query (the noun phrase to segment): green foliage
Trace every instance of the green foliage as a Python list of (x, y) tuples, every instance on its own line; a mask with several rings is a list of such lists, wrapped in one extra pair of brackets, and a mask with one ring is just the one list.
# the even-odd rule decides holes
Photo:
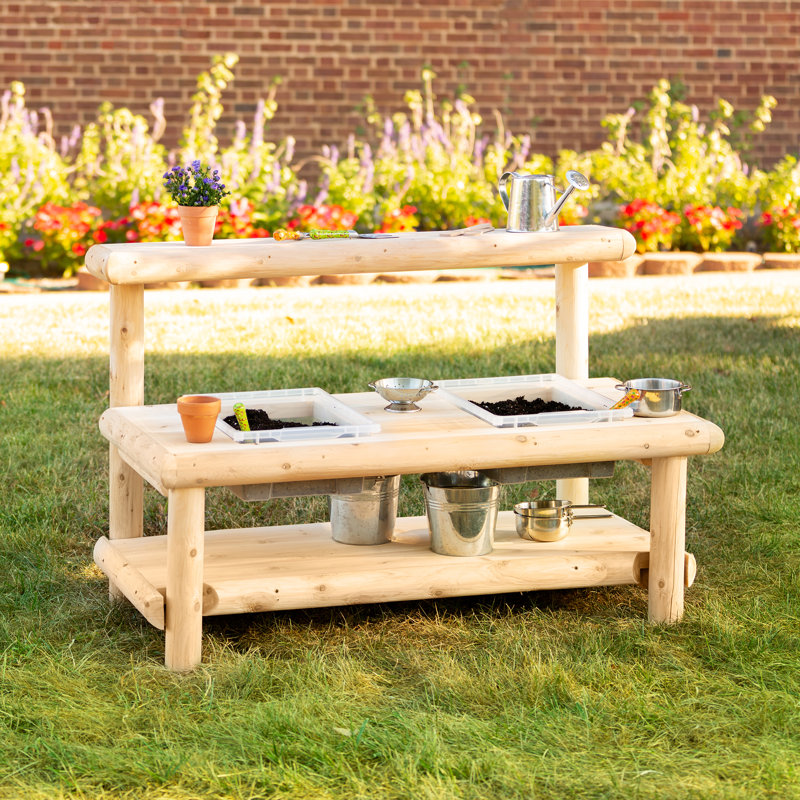
[(672, 212), (668, 211), (657, 204), (644, 200), (638, 199), (619, 207), (618, 215), (616, 221), (617, 226), (625, 228), (633, 235), (637, 243), (637, 252), (641, 253), (654, 252), (671, 249), (675, 232), (681, 221), (681, 216)]
[(50, 112), (44, 112), (45, 128), (40, 131), (39, 114), (26, 108), (24, 84), (14, 81), (9, 90), (2, 95), (0, 114), (0, 264), (20, 255), (18, 237), (25, 222), (46, 202), (66, 202), (70, 193), (68, 178), (69, 167), (57, 151), (51, 132)]
[(145, 119), (126, 108), (116, 109), (109, 103), (103, 103), (100, 108), (97, 122), (89, 124), (84, 130), (81, 148), (77, 155), (73, 170), (72, 185), (75, 195), (79, 198), (92, 201), (111, 217), (124, 217), (132, 204), (158, 200), (162, 193), (161, 178), (166, 166), (166, 149), (158, 143), (167, 123), (163, 114), (163, 101), (157, 100), (149, 106), (154, 117), (154, 125), (152, 130)]
[(796, 203), (791, 203), (786, 206), (774, 206), (768, 210), (763, 212), (759, 220), (760, 231), (764, 245), (771, 252), (794, 253), (800, 252), (800, 206)]
[(730, 249), (738, 231), (742, 228), (741, 219), (744, 213), (739, 209), (731, 207), (724, 210), (718, 206), (696, 204), (687, 206), (683, 210), (683, 217), (678, 234), (679, 249), (702, 252), (719, 252)]
[(238, 55), (231, 53), (213, 56), (211, 69), (198, 75), (197, 90), (193, 97), (189, 125), (184, 129), (179, 156), (180, 163), (188, 163), (198, 159), (205, 162), (213, 162), (216, 158), (218, 147), (218, 141), (215, 133), (216, 125), (223, 112), (221, 98), (224, 90), (234, 77), (233, 69), (238, 62)]
[(482, 119), (472, 108), (476, 100), (466, 94), (437, 103), (433, 90), (434, 73), (429, 69), (422, 69), (423, 90), (405, 93), (406, 109), (382, 117), (369, 99), (365, 109), (365, 136), (363, 140), (350, 139), (347, 156), (341, 158), (336, 148), (329, 148), (319, 161), (324, 178), (322, 188), (327, 202), (343, 205), (359, 215), (359, 228), (376, 229), (396, 215), (403, 206), (414, 206), (420, 229), (430, 230), (464, 226), (468, 219), (488, 219), (501, 226), (505, 213), (496, 188), (498, 180), (503, 171), (516, 169), (526, 172), (552, 172), (552, 162), (543, 155), (530, 154), (530, 137), (514, 137), (506, 132), (499, 117), (494, 137), (481, 132)]
[(758, 197), (758, 206), (762, 209), (766, 210), (776, 207), (785, 207), (796, 202), (800, 196), (800, 165), (796, 156), (786, 155), (768, 172), (759, 188)]
[(273, 119), (277, 109), (276, 93), (282, 82), (280, 78), (275, 78), (271, 83), (267, 97), (258, 102), (250, 132), (243, 122), (239, 122), (232, 144), (219, 153), (219, 169), (233, 196), (253, 204), (253, 223), (271, 229), (286, 224), (293, 210), (306, 199), (306, 185), (297, 175), (298, 168), (291, 165), (294, 155), (295, 139), (290, 136), (279, 144), (269, 141), (266, 135), (268, 123)]
[[(598, 184), (599, 196), (625, 203), (639, 198), (655, 202), (667, 209), (680, 212), (687, 205), (713, 205), (753, 208), (757, 194), (765, 179), (761, 171), (747, 168), (730, 141), (731, 131), (729, 123), (735, 109), (726, 101), (720, 100), (717, 109), (706, 122), (701, 121), (698, 109), (674, 99), (669, 81), (661, 80), (652, 91), (638, 136), (632, 128), (637, 112), (632, 107), (624, 114), (609, 115), (602, 124), (608, 130), (608, 140), (592, 154), (591, 178)], [(765, 97), (756, 113), (753, 125), (762, 129), (769, 120), (769, 111), (775, 104), (774, 98)]]
[[(267, 128), (278, 109), (279, 78), (272, 80), (267, 96), (258, 101), (251, 126), (240, 120), (230, 143), (222, 146), (216, 134), (224, 91), (233, 79), (238, 56), (231, 53), (215, 56), (209, 70), (200, 73), (179, 149), (169, 153), (160, 142), (166, 123), (161, 99), (151, 104), (152, 121), (104, 102), (96, 121), (66, 137), (57, 150), (47, 110), (38, 114), (25, 108), (24, 86), (16, 81), (3, 96), (0, 124), (0, 268), (26, 269), (32, 265), (54, 275), (72, 271), (79, 251), (102, 241), (144, 241), (179, 238), (180, 232), (165, 202), (162, 175), (175, 165), (200, 160), (216, 171), (230, 191), (235, 211), (218, 235), (265, 235), (297, 218), (299, 209), (339, 208), (356, 218), (359, 231), (455, 228), (487, 220), (502, 228), (507, 217), (497, 190), (498, 178), (506, 171), (555, 174), (557, 185), (565, 186), (564, 171), (575, 168), (592, 179), (591, 189), (575, 195), (560, 213), (561, 224), (588, 222), (628, 226), (650, 224), (619, 211), (634, 202), (681, 215), (680, 235), (673, 237), (661, 221), (645, 245), (641, 229), (633, 229), (640, 249), (686, 247), (779, 246), (784, 251), (795, 246), (793, 236), (777, 222), (800, 194), (800, 167), (790, 154), (768, 172), (746, 165), (742, 157), (770, 121), (775, 99), (767, 96), (750, 116), (721, 99), (703, 122), (699, 110), (684, 103), (684, 86), (660, 80), (638, 112), (637, 105), (603, 120), (608, 139), (597, 149), (581, 152), (561, 150), (556, 160), (532, 150), (530, 136), (508, 132), (498, 111), (490, 133), (462, 85), (454, 98), (438, 99), (434, 91), (435, 73), (427, 66), (421, 71), (421, 89), (406, 91), (403, 109), (380, 113), (371, 97), (364, 100), (362, 123), (341, 150), (333, 143), (300, 163), (294, 161), (295, 140), (270, 141)], [(37, 212), (48, 203), (63, 209), (63, 220), (74, 219), (81, 204), (100, 210), (101, 218), (76, 240), (73, 232), (48, 240), (46, 254), (34, 226)], [(699, 207), (741, 210), (743, 227), (732, 238), (727, 227), (702, 233), (685, 216), (686, 207)], [(761, 215), (776, 210), (766, 221)]]

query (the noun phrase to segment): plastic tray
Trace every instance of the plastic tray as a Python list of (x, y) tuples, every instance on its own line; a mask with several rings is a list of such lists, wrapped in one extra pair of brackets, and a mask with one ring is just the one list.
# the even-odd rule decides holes
[[(437, 396), (496, 427), (543, 426), (547, 425), (610, 422), (634, 416), (631, 407), (611, 410), (614, 401), (557, 374), (532, 375), (491, 378), (435, 381), (439, 387)], [(529, 400), (540, 398), (547, 402), (552, 400), (579, 407), (583, 410), (503, 416), (493, 414), (474, 403), (479, 402), (494, 402), (521, 396)]]
[[(341, 402), (320, 388), (311, 387), (281, 390), (227, 393), (213, 395), (222, 399), (221, 411), (215, 427), (239, 443), (255, 443), (281, 441), (295, 441), (365, 436), (380, 431), (380, 425)], [(323, 422), (336, 423), (328, 427), (321, 426), (254, 431), (240, 431), (224, 422), (224, 418), (233, 414), (233, 404), (242, 402), (245, 407), (263, 409), (274, 419), (294, 420), (305, 422)]]

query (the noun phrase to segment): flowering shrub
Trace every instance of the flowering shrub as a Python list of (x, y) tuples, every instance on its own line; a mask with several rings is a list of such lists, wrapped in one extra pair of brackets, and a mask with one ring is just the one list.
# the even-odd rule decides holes
[(46, 202), (71, 203), (68, 181), (68, 165), (57, 150), (52, 134), (52, 120), (48, 111), (37, 112), (29, 110), (25, 104), (25, 86), (16, 80), (0, 97), (0, 227), (0, 263), (12, 262), (30, 255), (22, 243), (23, 228), (31, 228), (35, 211)]
[(163, 110), (163, 100), (158, 99), (150, 105), (154, 120), (152, 131), (145, 119), (125, 108), (115, 110), (109, 102), (101, 105), (97, 121), (86, 126), (81, 138), (75, 134), (63, 142), (63, 151), (68, 154), (80, 142), (80, 147), (75, 159), (75, 173), (72, 179), (72, 191), (81, 198), (90, 198), (93, 205), (102, 208), (107, 217), (123, 217), (131, 206), (143, 202), (158, 201), (162, 195), (161, 177), (166, 168), (167, 150), (157, 142), (166, 126)]
[[(671, 247), (718, 250), (731, 246), (747, 232), (760, 231), (770, 248), (796, 249), (796, 199), (800, 191), (800, 164), (788, 155), (767, 173), (747, 166), (733, 144), (748, 143), (736, 130), (743, 117), (724, 101), (702, 121), (698, 109), (679, 101), (680, 88), (661, 80), (651, 92), (649, 108), (609, 116), (604, 122), (609, 138), (599, 149), (583, 152), (561, 150), (556, 161), (531, 151), (531, 138), (507, 132), (498, 113), (495, 132), (488, 135), (469, 95), (437, 101), (433, 91), (434, 72), (422, 71), (422, 90), (407, 92), (404, 109), (382, 116), (368, 98), (360, 137), (351, 136), (342, 153), (333, 145), (295, 165), (293, 138), (269, 142), (265, 128), (276, 112), (278, 80), (273, 81), (267, 97), (259, 101), (250, 127), (240, 120), (230, 145), (222, 146), (215, 136), (224, 90), (233, 77), (236, 55), (214, 56), (212, 68), (199, 76), (190, 116), (178, 148), (170, 153), (159, 142), (166, 125), (161, 100), (151, 104), (152, 121), (103, 103), (97, 121), (55, 141), (49, 111), (26, 109), (24, 85), (16, 81), (0, 97), (0, 272), (4, 263), (19, 271), (25, 261), (50, 274), (71, 273), (79, 264), (92, 243), (180, 240), (177, 210), (165, 203), (171, 175), (177, 202), (206, 203), (201, 194), (208, 181), (231, 199), (230, 210), (219, 212), (216, 237), (265, 236), (275, 228), (381, 231), (452, 229), (486, 221), (503, 228), (507, 217), (496, 188), (499, 177), (505, 171), (554, 174), (562, 186), (565, 169), (576, 169), (591, 178), (591, 188), (567, 202), (558, 218), (562, 225), (590, 222), (621, 225), (634, 233), (639, 251)], [(763, 98), (750, 129), (757, 132), (768, 124), (774, 99)], [(200, 171), (201, 184), (191, 196), (186, 178)], [(671, 208), (685, 208), (687, 213), (677, 229)], [(317, 167), (308, 181), (299, 177), (304, 164)]]
[(725, 211), (718, 206), (702, 205), (687, 205), (683, 211), (684, 219), (680, 228), (679, 245), (681, 249), (711, 252), (718, 252), (729, 249), (738, 231), (742, 228), (743, 210), (729, 206)]
[[(691, 204), (752, 207), (765, 178), (764, 173), (748, 167), (732, 144), (735, 109), (722, 99), (707, 121), (701, 120), (698, 108), (679, 101), (681, 87), (661, 79), (649, 94), (649, 107), (641, 115), (641, 125), (633, 125), (638, 113), (632, 106), (623, 114), (610, 115), (602, 122), (608, 133), (608, 140), (590, 154), (591, 168), (587, 173), (598, 186), (599, 196), (625, 202), (642, 197), (665, 207), (680, 208)], [(761, 132), (770, 120), (775, 101), (771, 96), (763, 96), (750, 124), (751, 131)]]
[(421, 231), (464, 227), (467, 216), (478, 216), (491, 220), (496, 226), (505, 225), (506, 214), (496, 188), (499, 177), (506, 170), (529, 172), (552, 172), (552, 161), (547, 157), (531, 153), (530, 136), (516, 137), (504, 130), (501, 124), (493, 137), (481, 131), (482, 118), (472, 108), (476, 100), (463, 93), (454, 99), (435, 103), (432, 83), (436, 75), (428, 68), (422, 70), (423, 90), (406, 92), (404, 110), (384, 116), (377, 112), (370, 98), (366, 102), (363, 139), (349, 138), (346, 156), (333, 146), (326, 148), (318, 161), (321, 167), (322, 181), (315, 201), (341, 204), (357, 213), (362, 230), (376, 230), (391, 215), (406, 205), (416, 207), (417, 226)]
[(63, 273), (66, 277), (77, 271), (89, 246), (107, 241), (100, 209), (83, 203), (77, 203), (69, 207), (60, 206), (53, 203), (47, 203), (37, 210), (31, 224), (32, 234), (23, 240), (29, 260), (39, 262), (43, 270), (52, 265), (63, 266)]
[(783, 207), (776, 207), (762, 213), (759, 220), (764, 246), (772, 252), (780, 252), (795, 253), (800, 252), (800, 209), (793, 203)]
[(393, 233), (415, 231), (419, 224), (419, 220), (416, 214), (417, 210), (415, 206), (405, 205), (390, 212), (384, 217), (378, 232), (387, 233)]
[(642, 199), (637, 199), (627, 204), (619, 207), (616, 219), (616, 224), (630, 232), (637, 241), (637, 252), (642, 253), (671, 249), (674, 233), (681, 221), (681, 217), (677, 214), (666, 210), (656, 203)]
[(327, 230), (353, 230), (358, 220), (357, 215), (339, 205), (330, 205), (322, 204), (318, 206), (310, 205), (302, 205), (297, 208), (295, 217), (289, 221), (288, 226), (290, 230), (298, 230), (304, 232), (316, 229)]
[(128, 216), (118, 220), (125, 232), (125, 241), (132, 242), (177, 241), (182, 240), (182, 232), (178, 208), (155, 202), (137, 204), (131, 207)]
[(559, 225), (581, 225), (588, 214), (588, 208), (584, 205), (575, 201), (571, 198), (562, 208), (559, 213)]
[(223, 239), (230, 238), (265, 238), (270, 236), (270, 231), (256, 223), (256, 216), (254, 212), (254, 206), (249, 200), (232, 200), (229, 208), (221, 209), (218, 214), (215, 226), (215, 238)]
[(163, 175), (164, 187), (172, 199), (180, 206), (193, 206), (198, 207), (219, 205), (222, 198), (230, 193), (221, 181), (219, 173), (216, 169), (212, 171), (210, 166), (202, 164), (200, 160), (195, 160), (186, 168), (175, 166)]

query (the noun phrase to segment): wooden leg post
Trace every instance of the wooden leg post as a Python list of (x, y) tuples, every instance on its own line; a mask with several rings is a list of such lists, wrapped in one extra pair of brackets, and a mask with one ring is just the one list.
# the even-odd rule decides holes
[(648, 619), (654, 623), (676, 623), (682, 618), (684, 607), (685, 560), (685, 510), (687, 463), (687, 457), (653, 458), (652, 464), (650, 525), (651, 537), (648, 589)]
[(203, 488), (186, 489), (170, 490), (168, 498), (168, 521), (165, 626), (165, 662), (168, 669), (175, 671), (189, 671), (201, 662), (203, 586), (204, 531), (205, 492)]
[[(144, 325), (143, 286), (110, 286), (110, 384), (109, 401), (111, 407), (126, 405), (142, 405), (144, 401)], [(109, 536), (110, 540), (142, 536), (143, 531), (143, 482), (140, 476), (122, 460), (116, 448), (112, 444), (109, 455)], [(109, 583), (109, 596), (113, 599), (121, 599), (122, 595), (114, 585)]]
[[(579, 266), (556, 264), (555, 271), (556, 318), (556, 372), (566, 378), (579, 380), (588, 378), (588, 263)], [(560, 479), (556, 483), (556, 494), (559, 499), (567, 499), (577, 504), (585, 504), (589, 502), (589, 482), (587, 478)]]

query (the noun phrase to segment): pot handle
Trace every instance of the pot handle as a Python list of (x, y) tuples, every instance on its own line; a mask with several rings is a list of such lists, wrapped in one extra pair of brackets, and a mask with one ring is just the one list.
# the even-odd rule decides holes
[(692, 389), (691, 385), (687, 384), (681, 383), (681, 385), (678, 389), (679, 395), (686, 391), (688, 391)]
[(374, 390), (376, 390), (376, 387), (375, 382), (369, 382), (368, 385), (368, 387)]
[(520, 176), (515, 172), (505, 172), (499, 179), (498, 187), (500, 196), (505, 208), (508, 212), (509, 206), (509, 196), (506, 188), (506, 184), (509, 178), (515, 178)]

